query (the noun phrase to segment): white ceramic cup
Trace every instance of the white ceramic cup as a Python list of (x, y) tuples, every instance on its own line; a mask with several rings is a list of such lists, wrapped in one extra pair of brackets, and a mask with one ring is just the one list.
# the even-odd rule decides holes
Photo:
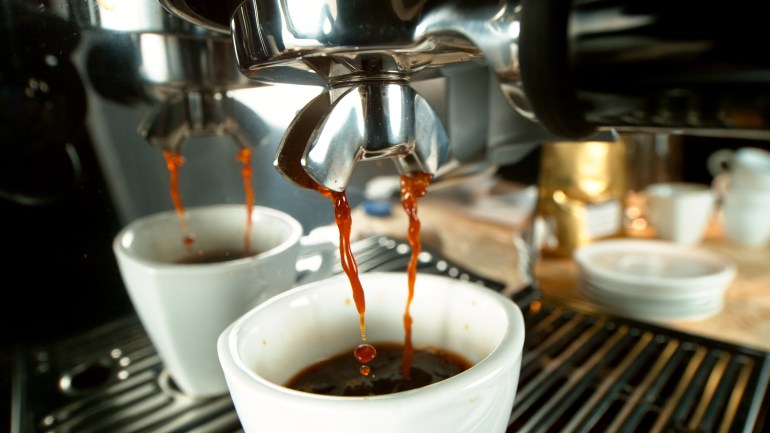
[[(419, 433), (427, 432), (458, 433), (500, 433), (506, 430), (518, 384), (525, 332), (522, 312), (511, 300), (490, 289), (469, 282), (433, 275), (417, 275), (412, 311), (414, 348), (430, 345), (450, 350), (463, 356), (474, 365), (458, 375), (424, 387), (392, 394), (363, 397), (344, 397), (320, 395), (293, 390), (282, 386), (301, 370), (325, 358), (350, 350), (360, 343), (359, 320), (347, 278), (336, 277), (290, 290), (253, 309), (226, 329), (220, 336), (218, 346), (220, 359), (238, 416), (245, 431), (249, 433), (294, 432), (311, 431), (319, 433)], [(367, 341), (375, 345), (380, 341), (402, 342), (404, 333), (402, 319), (407, 293), (406, 272), (364, 274), (360, 275), (366, 296)]]
[[(222, 262), (202, 264), (179, 264), (178, 261), (191, 255), (184, 245), (179, 216), (171, 211), (146, 216), (130, 223), (117, 234), (112, 244), (121, 275), (137, 315), (175, 384), (188, 396), (204, 397), (227, 393), (227, 387), (216, 353), (216, 340), (223, 329), (252, 307), (297, 284), (297, 260), (305, 254), (321, 254), (322, 264), (304, 277), (304, 281), (331, 276), (335, 246), (330, 243), (302, 244), (303, 229), (300, 223), (288, 214), (272, 209), (258, 206), (253, 208), (249, 250), (260, 254)], [(222, 250), (243, 252), (246, 227), (246, 208), (242, 205), (213, 205), (186, 209), (186, 219), (190, 233), (196, 237), (192, 249), (203, 252)]]
[(715, 202), (715, 196), (710, 185), (696, 183), (675, 182), (671, 183), (660, 183), (649, 185), (645, 191), (647, 212), (659, 238), (685, 245), (696, 245), (701, 242), (713, 214)]
[(714, 176), (729, 174), (730, 180), (730, 184), (741, 187), (765, 189), (770, 189), (770, 152), (759, 148), (744, 147), (736, 150), (728, 149), (721, 149), (711, 154), (707, 161), (707, 166), (710, 172)]
[(770, 242), (770, 189), (746, 188), (731, 184), (725, 191), (722, 202), (722, 217), (726, 238), (737, 245), (753, 248), (764, 247)]

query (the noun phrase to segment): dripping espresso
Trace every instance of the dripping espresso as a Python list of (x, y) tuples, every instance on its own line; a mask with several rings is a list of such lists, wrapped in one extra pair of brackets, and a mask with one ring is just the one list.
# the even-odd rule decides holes
[(303, 369), (286, 384), (288, 388), (316, 394), (339, 396), (372, 396), (396, 393), (423, 387), (457, 375), (471, 367), (471, 363), (462, 356), (452, 352), (432, 347), (415, 349), (408, 377), (402, 376), (402, 361), (404, 345), (397, 343), (387, 343), (382, 342), (374, 344), (377, 348), (377, 356), (370, 363), (371, 374), (367, 377), (359, 373), (358, 361), (350, 355), (351, 351), (347, 351)]

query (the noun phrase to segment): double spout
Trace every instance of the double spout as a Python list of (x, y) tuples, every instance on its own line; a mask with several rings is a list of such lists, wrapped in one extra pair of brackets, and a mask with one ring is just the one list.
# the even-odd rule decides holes
[(139, 134), (152, 145), (173, 152), (178, 152), (186, 140), (191, 137), (216, 136), (230, 136), (239, 147), (255, 147), (266, 141), (269, 129), (263, 120), (248, 106), (224, 92), (205, 90), (207, 91), (181, 91), (161, 102), (149, 113), (138, 127)]
[(299, 186), (312, 189), (317, 184), (334, 191), (345, 191), (358, 161), (391, 158), (402, 175), (412, 175), (419, 172), (433, 174), (448, 157), (449, 144), (446, 132), (437, 114), (425, 99), (406, 83), (380, 81), (356, 83), (347, 87), (334, 88), (320, 94), (298, 113), (282, 139), (275, 162), (276, 169)]

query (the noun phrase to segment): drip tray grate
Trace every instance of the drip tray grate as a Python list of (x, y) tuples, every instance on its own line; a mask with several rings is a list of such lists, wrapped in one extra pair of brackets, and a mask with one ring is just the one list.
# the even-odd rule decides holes
[(706, 432), (760, 432), (764, 421), (760, 410), (766, 402), (770, 375), (770, 362), (766, 354), (644, 324), (578, 311), (574, 305), (562, 306), (535, 300), (526, 307), (527, 335), (519, 389), (510, 422), (509, 432), (663, 432), (667, 433)]
[[(532, 287), (513, 296), (524, 312), (527, 332), (519, 389), (510, 420), (509, 432), (703, 432), (761, 432), (765, 423), (763, 407), (767, 405), (770, 376), (770, 355), (641, 323), (597, 314), (580, 306), (544, 299)], [(205, 399), (190, 398), (179, 391), (170, 379), (137, 318), (130, 315), (72, 338), (43, 346), (17, 350), (14, 357), (12, 433), (171, 432), (225, 433), (242, 431), (229, 396)], [(409, 244), (385, 236), (360, 240), (353, 245), (360, 272), (404, 270), (409, 259)], [(482, 284), (499, 291), (503, 285), (484, 279), (443, 259), (439, 254), (426, 250), (420, 256), (419, 272), (444, 275)]]

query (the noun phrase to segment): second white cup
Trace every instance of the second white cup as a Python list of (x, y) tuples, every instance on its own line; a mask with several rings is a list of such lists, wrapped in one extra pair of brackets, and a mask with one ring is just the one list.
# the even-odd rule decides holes
[(302, 245), (303, 228), (300, 223), (288, 214), (266, 207), (254, 207), (248, 245), (252, 255), (212, 262), (184, 263), (193, 256), (229, 251), (237, 255), (244, 251), (247, 211), (244, 205), (214, 205), (187, 209), (186, 222), (194, 241), (190, 249), (185, 245), (178, 215), (173, 211), (146, 216), (126, 225), (115, 238), (113, 246), (121, 275), (133, 305), (149, 337), (176, 385), (188, 396), (204, 397), (226, 393), (227, 387), (217, 356), (216, 341), (223, 329), (249, 309), (295, 285), (298, 279), (297, 262), (305, 254), (321, 254), (322, 265), (304, 278), (303, 283), (330, 275), (336, 247), (332, 243), (309, 245)]
[(715, 202), (715, 197), (710, 185), (695, 183), (675, 182), (652, 184), (646, 188), (646, 202), (647, 212), (659, 238), (685, 245), (695, 245), (701, 242), (712, 216)]

